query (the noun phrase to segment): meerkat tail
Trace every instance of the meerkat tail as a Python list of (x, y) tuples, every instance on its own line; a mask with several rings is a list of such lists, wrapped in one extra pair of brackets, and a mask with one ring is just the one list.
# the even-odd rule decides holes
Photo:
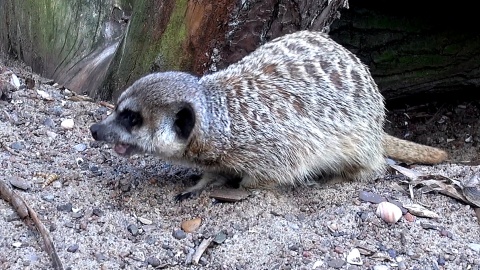
[(409, 163), (430, 164), (428, 165), (437, 164), (442, 162), (449, 156), (446, 152), (440, 149), (412, 142), (397, 138), (387, 134), (384, 134), (384, 148), (387, 156), (393, 159)]

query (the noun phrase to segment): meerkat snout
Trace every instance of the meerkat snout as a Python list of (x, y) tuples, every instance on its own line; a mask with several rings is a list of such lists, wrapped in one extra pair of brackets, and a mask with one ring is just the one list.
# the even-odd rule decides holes
[(101, 130), (101, 125), (98, 124), (94, 124), (90, 126), (90, 131), (92, 136), (95, 140), (99, 140), (99, 133), (98, 135), (100, 128)]

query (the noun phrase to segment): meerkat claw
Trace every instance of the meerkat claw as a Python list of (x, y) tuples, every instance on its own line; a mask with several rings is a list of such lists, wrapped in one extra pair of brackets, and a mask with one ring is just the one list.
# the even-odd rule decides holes
[(185, 200), (190, 199), (196, 196), (197, 195), (196, 192), (183, 192), (178, 194), (174, 197), (174, 201), (181, 202)]

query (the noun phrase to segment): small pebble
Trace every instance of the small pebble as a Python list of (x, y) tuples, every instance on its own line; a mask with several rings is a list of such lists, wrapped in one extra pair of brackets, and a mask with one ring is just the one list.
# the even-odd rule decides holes
[(362, 221), (363, 222), (364, 222), (368, 219), (369, 215), (369, 213), (367, 212), (363, 212), (363, 211), (359, 213), (360, 218)]
[(324, 265), (324, 262), (320, 260), (317, 261), (316, 260), (312, 267), (312, 269), (316, 269)]
[(74, 120), (72, 119), (66, 119), (61, 122), (61, 127), (65, 129), (71, 129), (73, 128), (75, 124), (74, 125)]
[(221, 232), (219, 233), (214, 237), (213, 242), (217, 244), (221, 244), (222, 243), (226, 240), (227, 236), (225, 233)]
[(22, 243), (20, 242), (16, 242), (12, 243), (12, 246), (16, 248), (18, 248), (22, 246)]
[(6, 217), (6, 221), (9, 222), (21, 220), (20, 216), (17, 213), (13, 213), (11, 214)]
[(445, 265), (446, 262), (444, 257), (442, 256), (440, 256), (437, 260), (438, 265), (442, 266)]
[(55, 181), (51, 184), (53, 188), (58, 189), (62, 188), (63, 185), (62, 182), (59, 181)]
[(75, 226), (75, 224), (71, 222), (65, 222), (64, 225), (65, 227), (70, 228), (74, 228)]
[(151, 256), (153, 257), (148, 257), (146, 260), (146, 262), (150, 265), (155, 268), (156, 267), (160, 266), (161, 262), (158, 258)]
[(405, 219), (410, 222), (414, 222), (416, 218), (415, 216), (408, 212), (404, 215), (404, 217)]
[(65, 203), (67, 204), (59, 205), (57, 206), (57, 210), (60, 211), (67, 212), (71, 212), (73, 207), (71, 203)]
[(469, 248), (478, 253), (480, 253), (480, 244), (473, 243), (469, 243), (468, 246)]
[(373, 270), (389, 270), (389, 267), (385, 265), (375, 265), (373, 268)]
[(175, 229), (172, 234), (172, 236), (176, 239), (180, 240), (186, 238), (187, 236), (185, 232), (183, 230), (179, 229)]
[(298, 244), (293, 244), (289, 246), (288, 249), (294, 251), (298, 251), (300, 247)]
[(104, 215), (104, 213), (101, 209), (97, 208), (93, 208), (92, 213), (94, 215), (100, 217)]
[(25, 191), (30, 189), (31, 187), (31, 182), (28, 182), (21, 178), (17, 177), (12, 177), (9, 182), (10, 182), (10, 184), (16, 188), (20, 189)]
[(53, 196), (55, 195), (49, 194), (45, 194), (47, 195), (42, 195), (41, 198), (45, 201), (49, 202), (53, 202), (55, 197)]
[(54, 107), (50, 110), (51, 114), (55, 115), (56, 116), (61, 116), (63, 113), (63, 108), (59, 106), (56, 106)]
[(23, 143), (21, 142), (15, 142), (11, 144), (10, 143), (10, 148), (14, 150), (23, 150), (25, 147)]
[(344, 260), (340, 259), (332, 259), (334, 260), (329, 260), (327, 263), (329, 267), (337, 269), (341, 268), (346, 262)]
[(360, 199), (364, 201), (373, 203), (377, 204), (385, 201), (387, 200), (383, 197), (375, 193), (366, 191), (360, 191), (359, 196)]
[(395, 259), (397, 255), (396, 250), (392, 249), (387, 249), (387, 252), (391, 258)]
[(74, 212), (71, 214), (72, 218), (73, 218), (77, 219), (83, 217), (84, 213), (83, 215), (83, 212)]
[(440, 235), (442, 236), (451, 238), (452, 237), (452, 233), (447, 230), (443, 229), (440, 231)]
[(97, 253), (96, 252), (95, 257), (97, 261), (98, 262), (100, 263), (107, 260), (108, 259), (104, 254), (100, 253)]
[(79, 249), (79, 245), (78, 244), (74, 244), (70, 246), (67, 248), (68, 253), (69, 252), (74, 253)]
[(87, 145), (82, 143), (83, 144), (78, 144), (74, 146), (74, 149), (78, 152), (82, 152), (86, 150), (87, 149)]
[(51, 128), (55, 127), (55, 124), (53, 120), (49, 117), (48, 117), (43, 121), (43, 125), (44, 125)]
[(52, 139), (55, 139), (58, 135), (57, 133), (50, 131), (46, 131), (47, 136)]
[(26, 78), (25, 79), (25, 84), (28, 89), (33, 89), (35, 86), (35, 80), (33, 78), (29, 77), (28, 77)]
[(154, 222), (153, 221), (146, 218), (140, 217), (137, 218), (139, 222), (145, 225), (150, 225)]
[(127, 226), (127, 230), (134, 236), (137, 236), (139, 232), (138, 228), (135, 224), (131, 224)]
[(102, 174), (102, 172), (101, 172), (99, 167), (95, 165), (93, 165), (89, 167), (89, 169), (93, 174), (97, 176), (101, 176)]
[(146, 237), (145, 242), (150, 245), (154, 245), (156, 242), (156, 241), (155, 237), (149, 235), (149, 236)]
[(421, 221), (421, 226), (424, 230), (425, 229), (440, 230), (440, 228), (436, 225), (428, 223), (422, 222)]

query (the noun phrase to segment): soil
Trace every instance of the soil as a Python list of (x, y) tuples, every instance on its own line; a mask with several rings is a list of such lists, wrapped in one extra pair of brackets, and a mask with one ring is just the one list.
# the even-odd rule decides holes
[[(134, 156), (128, 159), (116, 156), (110, 146), (95, 142), (91, 137), (88, 127), (106, 116), (111, 109), (91, 101), (71, 101), (72, 93), (49, 80), (32, 73), (18, 63), (0, 62), (0, 80), (10, 81), (12, 74), (18, 76), (21, 87), (2, 97), (7, 100), (0, 101), (0, 181), (14, 184), (14, 189), (38, 214), (49, 231), (60, 259), (66, 269), (365, 269), (480, 269), (480, 230), (474, 207), (439, 193), (424, 193), (414, 187), (412, 200), (408, 185), (403, 185), (402, 177), (389, 170), (383, 177), (363, 183), (347, 183), (327, 184), (316, 187), (282, 187), (271, 190), (255, 190), (244, 200), (228, 203), (212, 199), (209, 194), (220, 187), (210, 187), (198, 197), (178, 203), (173, 197), (196, 181), (198, 172), (169, 165), (152, 156)], [(403, 104), (390, 108), (386, 129), (390, 133), (402, 138), (446, 149), (450, 154), (449, 162), (435, 166), (413, 166), (414, 170), (444, 175), (462, 181), (478, 170), (480, 100), (433, 102), (411, 106)], [(51, 269), (52, 264), (38, 232), (28, 219), (20, 219), (10, 204), (0, 199), (0, 269)], [(358, 195), (364, 190), (394, 201), (421, 204), (438, 214), (439, 218), (403, 216), (397, 223), (389, 224), (375, 215), (377, 204), (362, 200)], [(183, 221), (201, 217), (201, 225), (191, 233), (180, 229)], [(203, 240), (214, 238), (196, 265), (192, 258)], [(360, 251), (361, 265), (347, 263), (347, 257), (355, 248)], [(65, 129), (61, 123), (66, 119), (73, 119), (74, 127)], [(25, 79), (32, 77), (36, 83), (32, 89), (25, 87)], [(43, 184), (54, 173), (60, 177), (51, 183)]]

